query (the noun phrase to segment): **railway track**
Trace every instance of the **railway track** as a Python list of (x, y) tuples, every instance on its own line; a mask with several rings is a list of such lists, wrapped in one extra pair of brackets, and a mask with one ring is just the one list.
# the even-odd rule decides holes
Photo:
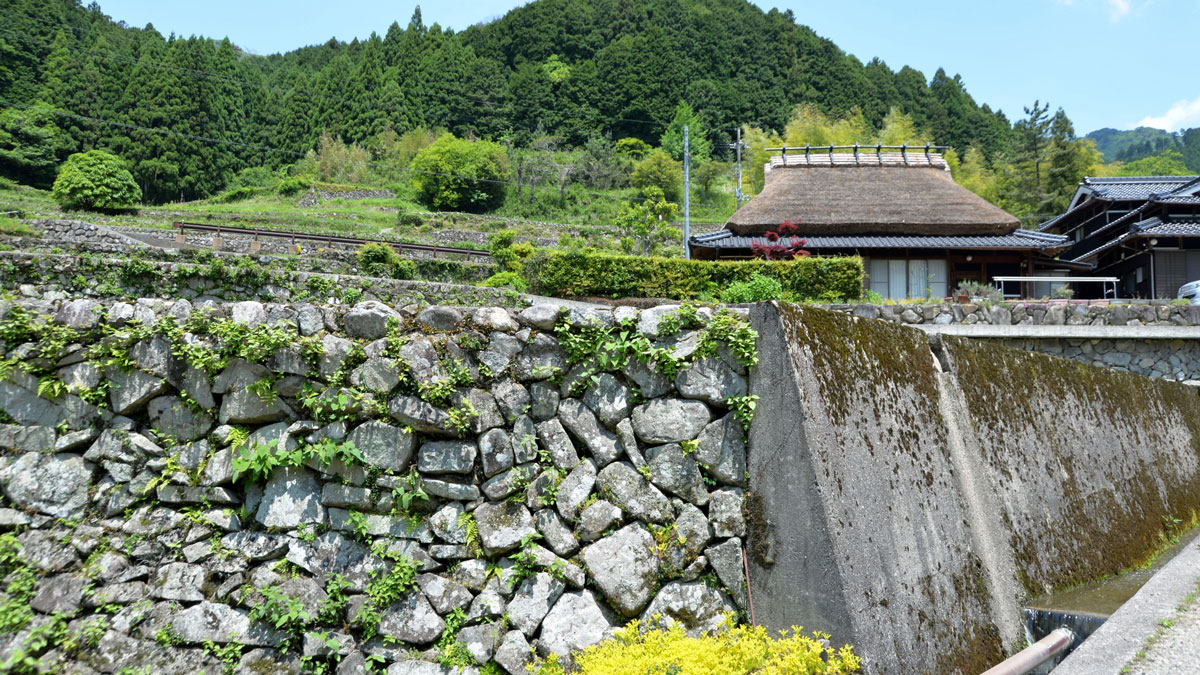
[(361, 238), (298, 232), (255, 229), (176, 221), (171, 226), (183, 233), (188, 230), (208, 232), (212, 232), (219, 237), (222, 233), (251, 236), (256, 239), (263, 238), (286, 239), (292, 242), (303, 241), (321, 242), (331, 244), (362, 245), (368, 243), (386, 244), (401, 252), (406, 250), (429, 252), (435, 258), (440, 254), (464, 256), (468, 259), (474, 258), (483, 259), (492, 258), (488, 251), (434, 245), (405, 243), (380, 239)]

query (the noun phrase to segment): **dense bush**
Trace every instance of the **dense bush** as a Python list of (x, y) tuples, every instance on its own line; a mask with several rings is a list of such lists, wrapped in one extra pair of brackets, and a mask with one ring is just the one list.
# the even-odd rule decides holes
[(523, 292), (527, 291), (527, 282), (519, 273), (510, 271), (502, 271), (491, 276), (479, 284), (484, 287), (499, 288), (511, 288), (519, 292)]
[(864, 272), (861, 258), (811, 257), (788, 261), (707, 261), (600, 254), (584, 251), (540, 250), (525, 262), (524, 272), (532, 292), (553, 296), (649, 297), (674, 299), (719, 298), (724, 289), (737, 282), (749, 282), (755, 275), (777, 280), (786, 296), (795, 300), (828, 300), (855, 299), (861, 295)]
[(213, 198), (213, 201), (220, 203), (231, 203), (246, 200), (264, 193), (267, 189), (258, 187), (237, 187), (226, 191)]
[(495, 209), (504, 201), (509, 173), (509, 163), (503, 147), (492, 141), (472, 141), (458, 138), (448, 133), (438, 138), (434, 143), (423, 149), (413, 158), (411, 165), (413, 187), (422, 202), (432, 209), (480, 212)]
[(667, 200), (673, 202), (679, 202), (682, 197), (683, 172), (681, 163), (674, 160), (664, 151), (660, 149), (652, 151), (635, 166), (631, 181), (634, 186), (639, 188), (656, 187), (661, 190)]
[(417, 277), (416, 265), (410, 260), (403, 259), (391, 245), (376, 243), (365, 243), (357, 253), (358, 263), (363, 273), (370, 276), (409, 280)]
[(295, 176), (282, 181), (279, 185), (276, 190), (279, 195), (286, 196), (290, 196), (306, 190), (310, 189), (312, 185), (311, 180), (305, 176)]
[(63, 165), (53, 186), (53, 196), (63, 207), (93, 210), (121, 209), (133, 206), (142, 198), (141, 190), (121, 159), (111, 154), (96, 150), (71, 155)]
[[(638, 620), (616, 632), (616, 637), (575, 654), (579, 675), (640, 675), (650, 673), (698, 675), (831, 675), (857, 672), (861, 666), (860, 659), (849, 645), (836, 649), (825, 644), (830, 635), (818, 632), (809, 637), (795, 629), (774, 635), (762, 626), (731, 626), (728, 621), (716, 634), (689, 638), (679, 622), (666, 630), (640, 630)], [(566, 671), (552, 658), (534, 667), (534, 675), (560, 675)]]
[(747, 303), (784, 298), (783, 286), (778, 279), (755, 273), (748, 280), (733, 283), (721, 291), (720, 298), (722, 302), (731, 303)]

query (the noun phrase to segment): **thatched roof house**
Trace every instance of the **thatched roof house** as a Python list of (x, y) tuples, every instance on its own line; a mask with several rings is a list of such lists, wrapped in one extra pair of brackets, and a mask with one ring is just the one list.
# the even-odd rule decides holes
[(773, 165), (766, 173), (765, 186), (761, 193), (735, 213), (725, 226), (737, 235), (760, 234), (774, 230), (787, 219), (800, 224), (806, 235), (858, 234), (955, 235), (1008, 234), (1019, 227), (1018, 219), (955, 183), (948, 169), (935, 166), (911, 166), (865, 162), (857, 165), (805, 164), (801, 158), (787, 165)]
[[(853, 154), (840, 147), (772, 157), (765, 169), (765, 189), (732, 216), (721, 231), (690, 237), (689, 248), (693, 257), (701, 259), (751, 258), (754, 244), (767, 244), (767, 235), (788, 220), (796, 224), (808, 250), (816, 255), (860, 255), (866, 259), (870, 289), (890, 298), (933, 296), (942, 297), (963, 281), (990, 282), (997, 276), (1029, 276), (1070, 269), (1052, 258), (1071, 243), (1064, 236), (1021, 229), (1018, 219), (955, 183), (944, 159), (929, 149), (907, 148), (899, 153), (853, 147)], [(1044, 288), (1006, 289), (1034, 295)]]

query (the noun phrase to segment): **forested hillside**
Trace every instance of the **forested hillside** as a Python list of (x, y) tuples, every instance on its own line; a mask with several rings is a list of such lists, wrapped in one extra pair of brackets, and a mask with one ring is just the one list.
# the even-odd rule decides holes
[[(1010, 123), (972, 100), (959, 80), (939, 71), (929, 83), (923, 74), (907, 68), (894, 72), (881, 62), (861, 63), (782, 12), (764, 13), (744, 0), (630, 2), (623, 0), (541, 0), (460, 34), (423, 24), (418, 10), (406, 27), (394, 23), (381, 35), (362, 42), (331, 42), (269, 57), (248, 56), (226, 41), (162, 35), (151, 26), (131, 28), (107, 18), (96, 4), (84, 8), (72, 0), (10, 0), (0, 32), (0, 98), (6, 106), (41, 101), (63, 111), (108, 122), (42, 115), (25, 123), (30, 133), (52, 121), (70, 136), (52, 154), (104, 144), (131, 161), (150, 198), (161, 199), (207, 195), (223, 186), (232, 172), (249, 164), (280, 164), (314, 147), (323, 128), (349, 142), (366, 142), (389, 126), (401, 132), (419, 125), (484, 137), (508, 136), (520, 143), (539, 133), (560, 134), (567, 143), (581, 144), (593, 135), (631, 136), (655, 143), (680, 100), (688, 100), (717, 132), (711, 140), (724, 142), (738, 124), (782, 129), (795, 102), (809, 102), (830, 113), (857, 107), (877, 126), (892, 106), (898, 106), (940, 142), (963, 147), (974, 143), (990, 154), (1002, 146)], [(110, 123), (141, 126), (278, 149), (274, 152), (141, 131)]]
[(1139, 127), (1132, 130), (1120, 130), (1105, 128), (1090, 133), (1086, 136), (1094, 142), (1106, 161), (1113, 162), (1130, 162), (1177, 152), (1180, 159), (1192, 173), (1200, 173), (1200, 128), (1189, 129), (1176, 133), (1148, 127)]
[[(406, 26), (396, 22), (368, 40), (346, 43), (335, 40), (279, 55), (246, 54), (226, 40), (160, 34), (153, 26), (131, 27), (78, 0), (6, 0), (0, 35), (0, 175), (46, 188), (69, 153), (99, 148), (125, 160), (147, 203), (189, 200), (252, 184), (245, 172), (286, 177), (308, 154), (307, 167), (328, 167), (324, 150), (361, 167), (324, 179), (406, 181), (407, 162), (442, 129), (461, 137), (496, 140), (506, 149), (517, 196), (523, 186), (554, 187), (562, 201), (575, 189), (605, 189), (630, 185), (630, 164), (661, 143), (682, 102), (703, 134), (693, 141), (722, 160), (739, 126), (753, 145), (751, 167), (769, 143), (926, 141), (953, 146), (966, 169), (962, 179), (981, 194), (1031, 221), (1057, 208), (1092, 161), (1062, 111), (1053, 117), (1035, 104), (1017, 124), (970, 97), (961, 79), (940, 69), (931, 77), (907, 67), (895, 70), (877, 59), (864, 64), (801, 24), (791, 12), (763, 11), (744, 0), (537, 0), (493, 22), (458, 32), (424, 24), (418, 9)], [(575, 152), (569, 165), (560, 160), (564, 151)]]

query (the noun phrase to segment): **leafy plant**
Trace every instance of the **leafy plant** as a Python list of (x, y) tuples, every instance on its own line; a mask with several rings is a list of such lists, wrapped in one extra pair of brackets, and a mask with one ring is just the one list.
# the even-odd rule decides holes
[(58, 399), (67, 393), (67, 385), (60, 379), (53, 376), (46, 376), (39, 379), (37, 391), (38, 396), (50, 400)]
[(511, 570), (511, 575), (508, 581), (509, 588), (516, 588), (525, 579), (533, 575), (538, 571), (537, 558), (533, 550), (536, 545), (535, 540), (542, 537), (538, 532), (525, 534), (522, 538), (519, 551), (509, 556), (514, 564)]
[(377, 569), (371, 572), (372, 579), (366, 589), (368, 600), (358, 611), (357, 618), (363, 629), (363, 641), (369, 640), (378, 634), (378, 627), (382, 617), (382, 610), (416, 587), (416, 579), (417, 573), (415, 563), (406, 556), (391, 554), (382, 547), (376, 546), (373, 552), (391, 562), (391, 568), (385, 573), (380, 573)]
[(755, 257), (770, 260), (789, 260), (810, 256), (810, 252), (803, 249), (806, 241), (798, 236), (799, 227), (791, 221), (787, 219), (774, 231), (765, 232), (766, 245), (755, 242), (751, 246), (751, 252)]
[(245, 646), (241, 643), (236, 641), (230, 642), (224, 645), (219, 645), (210, 640), (205, 640), (202, 644), (204, 650), (216, 659), (221, 662), (223, 675), (233, 675), (237, 670)]
[(155, 631), (154, 640), (163, 647), (176, 647), (183, 643), (183, 638), (174, 629), (172, 625), (169, 624)]
[(465, 438), (471, 430), (473, 422), (480, 416), (469, 399), (463, 398), (460, 405), (448, 411), (448, 416), (447, 427), (454, 431), (461, 438)]
[(277, 452), (279, 439), (272, 439), (267, 444), (244, 445), (235, 450), (232, 459), (233, 477), (235, 481), (239, 480), (245, 475), (249, 475), (252, 482), (263, 482), (268, 478), (275, 467), (285, 464), (288, 454), (285, 450)]
[(349, 510), (347, 520), (355, 535), (355, 537), (361, 541), (366, 541), (369, 539), (370, 531), (369, 523), (365, 514), (355, 510)]
[(363, 245), (356, 254), (358, 263), (364, 273), (371, 276), (408, 280), (417, 278), (416, 266), (412, 261), (403, 259), (392, 246), (387, 244), (370, 242)]
[(419, 392), (420, 398), (433, 405), (439, 407), (444, 407), (453, 394), (455, 389), (455, 385), (453, 381), (448, 379), (438, 379), (430, 382), (422, 382), (419, 386)]
[(726, 399), (726, 405), (733, 413), (735, 417), (742, 425), (745, 431), (749, 431), (749, 426), (753, 418), (759, 397), (756, 395), (746, 395), (748, 396), (732, 397)]
[(467, 622), (467, 612), (461, 608), (456, 608), (444, 617), (445, 623), (444, 628), (434, 646), (439, 654), (439, 663), (443, 666), (460, 668), (478, 665), (475, 659), (465, 644), (458, 639), (458, 633)]
[(784, 290), (782, 285), (777, 279), (756, 274), (746, 281), (736, 282), (723, 289), (720, 297), (722, 302), (729, 303), (749, 303), (784, 298)]
[(700, 337), (696, 351), (696, 357), (717, 356), (720, 344), (725, 344), (736, 359), (746, 368), (751, 368), (758, 364), (757, 345), (758, 334), (748, 323), (732, 312), (725, 308), (715, 314)]
[(396, 508), (402, 513), (408, 514), (415, 500), (426, 501), (430, 499), (423, 489), (421, 477), (416, 468), (412, 467), (409, 472), (393, 489), (392, 493)]
[(289, 595), (283, 590), (274, 585), (258, 589), (264, 598), (252, 607), (250, 613), (250, 619), (267, 623), (278, 629), (293, 633), (301, 631), (312, 619), (301, 600)]
[(14, 633), (24, 627), (32, 619), (33, 614), (30, 603), (39, 586), (38, 575), (21, 554), (21, 546), (14, 533), (0, 534), (0, 577), (5, 580), (5, 592), (0, 597), (0, 634)]
[(273, 405), (276, 401), (278, 396), (274, 388), (274, 380), (269, 376), (267, 376), (246, 386), (247, 391), (255, 395), (263, 401), (268, 406)]

